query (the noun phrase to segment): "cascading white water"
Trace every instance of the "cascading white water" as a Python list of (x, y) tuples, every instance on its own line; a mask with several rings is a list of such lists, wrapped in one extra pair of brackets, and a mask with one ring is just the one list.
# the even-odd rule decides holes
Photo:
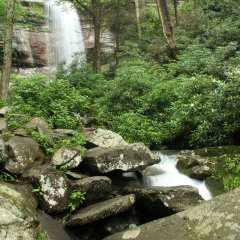
[[(51, 32), (50, 50), (50, 65), (56, 66), (60, 61), (65, 61), (68, 66), (73, 60), (72, 56), (76, 53), (84, 53), (85, 47), (84, 46), (84, 41), (81, 26), (80, 19), (77, 11), (70, 2), (65, 2), (64, 5), (57, 5), (54, 0), (50, 0), (45, 3), (45, 13), (48, 17), (47, 20), (47, 24)], [(84, 54), (83, 54), (81, 59), (84, 59)]]
[[(161, 160), (161, 162), (150, 167), (148, 167), (149, 171), (154, 172), (154, 176), (150, 176), (142, 175), (141, 182), (143, 185), (148, 186), (161, 186), (165, 187), (185, 185), (189, 185), (197, 187), (199, 191), (199, 194), (206, 200), (208, 200), (212, 198), (211, 192), (209, 191), (205, 185), (205, 181), (195, 180), (197, 179), (192, 179), (185, 175), (180, 173), (177, 169), (176, 166), (178, 160), (177, 157), (177, 152), (171, 152), (165, 151), (167, 152), (157, 152), (156, 154), (160, 156)], [(134, 183), (140, 183), (138, 178), (137, 180), (136, 175), (130, 175), (133, 173), (125, 173), (124, 176), (133, 176), (134, 180)]]

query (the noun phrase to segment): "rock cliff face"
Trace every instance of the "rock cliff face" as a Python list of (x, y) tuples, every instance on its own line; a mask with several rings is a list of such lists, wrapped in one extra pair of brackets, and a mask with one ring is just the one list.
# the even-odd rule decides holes
[(48, 54), (47, 45), (48, 47), (47, 40), (49, 35), (50, 34), (45, 32), (39, 31), (34, 31), (27, 28), (23, 28), (19, 27), (15, 29), (14, 53), (13, 65), (17, 67), (17, 68), (42, 67), (46, 66), (48, 63)]

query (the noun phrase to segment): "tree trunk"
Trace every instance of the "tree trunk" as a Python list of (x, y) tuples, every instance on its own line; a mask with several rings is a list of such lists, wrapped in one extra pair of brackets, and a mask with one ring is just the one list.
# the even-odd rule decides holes
[(178, 18), (177, 5), (177, 0), (173, 0), (174, 9), (175, 19), (176, 26), (178, 26)]
[(100, 20), (100, 0), (92, 0), (92, 4), (93, 12), (92, 10), (93, 16), (94, 34), (95, 38), (94, 49), (94, 64), (93, 68), (96, 73), (101, 73), (101, 61), (100, 56), (101, 52), (100, 39), (101, 21)]
[(168, 9), (167, 5), (166, 0), (155, 0), (157, 1), (157, 5), (159, 17), (161, 20), (163, 32), (166, 39), (168, 43), (172, 49), (176, 57), (178, 54), (178, 50), (177, 50), (173, 35), (173, 30), (171, 25), (170, 18), (168, 11)]
[(119, 21), (120, 13), (120, 0), (117, 0), (116, 11), (116, 15), (115, 32), (115, 41), (116, 45), (115, 50), (115, 59), (116, 63), (115, 65), (116, 69), (118, 68), (119, 64), (119, 57), (117, 55), (120, 49), (120, 36), (119, 29), (120, 25)]
[(12, 46), (13, 30), (14, 18), (14, 14), (15, 0), (7, 0), (7, 12), (6, 25), (6, 29), (4, 41), (4, 52), (2, 69), (2, 73), (0, 87), (0, 92), (2, 100), (6, 101), (7, 97), (7, 92), (10, 80), (10, 76), (12, 61)]
[(138, 35), (140, 39), (141, 37), (141, 26), (140, 21), (139, 6), (139, 1), (137, 0), (135, 0), (135, 4), (136, 14), (137, 23), (138, 31)]

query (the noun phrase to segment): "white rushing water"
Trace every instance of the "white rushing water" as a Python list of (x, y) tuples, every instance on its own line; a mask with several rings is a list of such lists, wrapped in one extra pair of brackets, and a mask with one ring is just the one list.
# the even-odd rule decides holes
[[(72, 62), (73, 58), (72, 57), (75, 53), (84, 53), (85, 47), (84, 46), (84, 41), (81, 26), (80, 19), (77, 11), (70, 2), (66, 2), (60, 5), (57, 5), (54, 0), (50, 0), (45, 2), (45, 13), (48, 17), (47, 20), (47, 24), (51, 32), (51, 38), (49, 52), (50, 50), (50, 65), (56, 66), (58, 62), (62, 61), (66, 61), (67, 66)], [(84, 59), (84, 54), (83, 54), (81, 59)]]
[(124, 176), (133, 176), (134, 180), (134, 183), (140, 183), (144, 185), (145, 186), (161, 186), (165, 187), (185, 185), (189, 185), (197, 187), (201, 196), (206, 200), (208, 200), (212, 198), (211, 192), (208, 190), (205, 184), (205, 181), (195, 180), (197, 179), (192, 179), (185, 175), (180, 173), (177, 169), (176, 166), (178, 160), (177, 157), (177, 152), (171, 152), (168, 151), (164, 152), (157, 152), (156, 154), (160, 156), (161, 160), (161, 162), (152, 166), (148, 168), (150, 172), (154, 172), (154, 176), (150, 176), (142, 175), (141, 182), (134, 174), (130, 173), (125, 173)]

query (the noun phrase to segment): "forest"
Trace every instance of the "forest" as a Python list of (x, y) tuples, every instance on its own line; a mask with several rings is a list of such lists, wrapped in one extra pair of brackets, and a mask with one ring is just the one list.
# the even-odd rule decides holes
[[(75, 55), (72, 63), (68, 66), (60, 62), (55, 76), (43, 75), (36, 75), (23, 80), (20, 75), (11, 74), (7, 98), (2, 97), (1, 106), (10, 106), (13, 113), (25, 114), (31, 116), (37, 116), (50, 121), (53, 128), (65, 128), (78, 129), (80, 120), (74, 117), (73, 112), (88, 117), (92, 122), (92, 126), (111, 130), (120, 134), (129, 143), (142, 142), (152, 149), (195, 149), (205, 147), (227, 145), (239, 145), (240, 123), (240, 48), (240, 6), (238, 0), (186, 0), (182, 1), (172, 0), (143, 1), (117, 0), (97, 0), (91, 1), (73, 0), (75, 6), (91, 16), (94, 25), (95, 41), (93, 52), (88, 54), (85, 62), (80, 61), (79, 54)], [(32, 28), (38, 22), (44, 21), (45, 15), (40, 13), (31, 14), (16, 1), (15, 5), (13, 25), (27, 25)], [(116, 38), (114, 53), (102, 54), (99, 33), (110, 28)], [(7, 30), (10, 26), (6, 16), (7, 2), (0, 0), (0, 23)], [(4, 72), (2, 66), (1, 92)], [(6, 42), (6, 36), (2, 34), (1, 39)]]

